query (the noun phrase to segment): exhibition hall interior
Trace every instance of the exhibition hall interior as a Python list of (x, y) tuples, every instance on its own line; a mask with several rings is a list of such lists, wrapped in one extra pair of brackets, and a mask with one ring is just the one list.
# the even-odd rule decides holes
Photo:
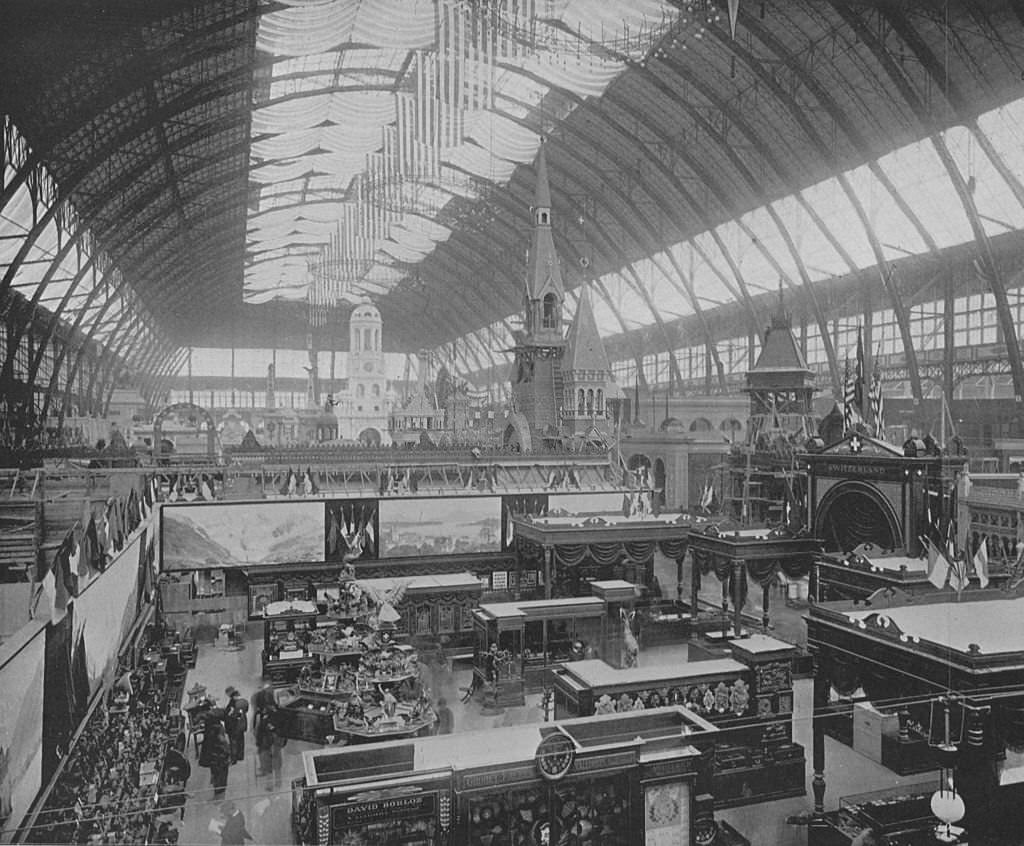
[(177, 846), (1021, 846), (1024, 819), (1024, 404), (1024, 4), (1008, 0), (6, 0), (0, 13), (0, 843)]

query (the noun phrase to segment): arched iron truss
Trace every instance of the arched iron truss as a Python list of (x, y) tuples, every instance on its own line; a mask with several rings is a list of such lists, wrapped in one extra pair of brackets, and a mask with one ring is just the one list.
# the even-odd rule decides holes
[[(904, 144), (930, 138), (970, 225), (975, 253), (993, 295), (1017, 396), (1024, 396), (1024, 371), (1006, 281), (1012, 266), (984, 226), (970, 189), (941, 133), (954, 125), (964, 125), (1022, 206), (1024, 178), (1002, 159), (977, 124), (979, 114), (1017, 98), (1024, 59), (1024, 12), (1014, 0), (850, 4), (836, 0), (740, 1), (736, 37), (730, 35), (725, 0), (707, 0), (722, 19), (682, 46), (665, 36), (642, 61), (633, 59), (600, 96), (586, 97), (539, 75), (547, 91), (540, 103), (517, 102), (513, 123), (547, 139), (556, 239), (570, 289), (583, 282), (621, 330), (610, 342), (620, 356), (635, 359), (642, 380), (644, 355), (701, 345), (720, 388), (726, 384), (717, 344), (727, 322), (734, 336), (755, 339), (765, 329), (760, 292), (781, 282), (794, 292), (821, 339), (833, 387), (840, 383), (840, 356), (830, 332), (834, 302), (807, 265), (799, 233), (772, 203), (793, 197), (805, 223), (828, 243), (854, 280), (866, 278), (847, 246), (851, 233), (835, 231), (803, 191), (832, 176), (854, 214), (876, 264), (875, 276), (846, 315), (863, 316), (870, 345), (870, 314), (885, 303), (894, 313), (911, 393), (922, 397), (922, 371), (910, 332), (908, 292), (894, 275), (884, 237), (844, 172), (864, 165), (913, 228), (933, 260), (942, 252), (925, 224), (876, 161)], [(73, 407), (102, 411), (126, 369), (148, 400), (158, 401), (192, 345), (216, 346), (274, 334), (280, 344), (301, 346), (307, 328), (297, 314), (282, 323), (273, 309), (242, 305), (247, 213), (259, 200), (249, 181), (251, 113), (276, 63), (255, 50), (259, 17), (278, 7), (263, 0), (82, 1), (53, 25), (54, 0), (11, 0), (0, 28), (0, 113), (15, 124), (27, 147), (0, 181), (0, 215), (31, 190), (31, 218), (22, 242), (0, 264), (0, 307), (6, 325), (0, 381), (33, 385), (41, 413), (62, 415)], [(392, 343), (405, 350), (454, 348), (460, 369), (481, 374), (502, 374), (505, 356), (489, 327), (519, 313), (534, 165), (527, 163), (477, 199), (454, 197), (435, 216), (453, 232), (419, 262), (394, 265), (409, 277), (378, 301)], [(717, 306), (671, 247), (684, 242), (732, 303)], [(61, 235), (34, 287), (21, 293), (18, 280), (56, 224)], [(633, 264), (650, 257), (650, 270), (689, 314), (681, 317), (662, 306)], [(761, 208), (776, 244), (765, 244), (743, 217)], [(362, 88), (393, 91), (403, 76), (390, 70)], [(773, 279), (746, 270), (743, 256), (754, 254)], [(732, 221), (741, 243), (728, 243), (718, 228)], [(669, 384), (683, 383), (675, 356), (669, 356)], [(283, 95), (296, 100), (332, 89), (313, 88)], [(628, 295), (631, 311), (622, 309), (615, 288)], [(297, 82), (315, 78), (313, 71), (292, 74)]]

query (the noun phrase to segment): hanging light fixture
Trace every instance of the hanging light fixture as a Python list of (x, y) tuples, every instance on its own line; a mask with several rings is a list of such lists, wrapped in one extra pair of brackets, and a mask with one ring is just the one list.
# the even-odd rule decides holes
[(963, 713), (962, 708), (959, 729), (955, 738), (951, 728), (951, 706), (954, 702), (954, 697), (944, 696), (932, 703), (931, 716), (932, 727), (930, 738), (934, 736), (936, 711), (940, 711), (942, 720), (941, 733), (937, 742), (932, 744), (939, 766), (939, 787), (932, 796), (930, 804), (932, 813), (940, 820), (940, 825), (936, 827), (935, 836), (941, 843), (956, 843), (962, 830), (954, 828), (953, 824), (958, 822), (964, 817), (966, 810), (964, 802), (954, 787), (954, 768), (958, 755), (963, 732)]

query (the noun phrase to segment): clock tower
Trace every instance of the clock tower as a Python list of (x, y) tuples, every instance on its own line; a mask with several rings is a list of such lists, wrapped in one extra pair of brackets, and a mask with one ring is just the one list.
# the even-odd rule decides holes
[(360, 303), (353, 310), (349, 325), (348, 382), (347, 400), (344, 415), (349, 420), (340, 420), (341, 429), (345, 436), (354, 439), (359, 438), (369, 430), (375, 430), (378, 443), (384, 439), (388, 430), (387, 382), (382, 341), (382, 321), (379, 310), (371, 303)]
[(561, 415), (563, 403), (562, 362), (565, 351), (563, 328), (564, 286), (553, 239), (551, 198), (546, 165), (545, 149), (542, 143), (538, 158), (534, 205), (532, 211), (533, 233), (523, 293), (524, 320), (522, 329), (514, 333), (515, 344), (511, 378), (515, 417), (520, 431), (506, 432), (506, 442), (515, 437), (528, 449), (533, 440), (557, 435), (561, 428)]

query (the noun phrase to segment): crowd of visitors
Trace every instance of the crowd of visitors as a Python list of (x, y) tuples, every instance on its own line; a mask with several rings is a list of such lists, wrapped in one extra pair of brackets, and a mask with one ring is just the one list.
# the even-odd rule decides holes
[(62, 763), (60, 774), (26, 838), (31, 843), (121, 844), (130, 843), (176, 844), (178, 834), (173, 823), (165, 817), (165, 811), (178, 812), (178, 807), (163, 801), (162, 789), (173, 781), (178, 787), (189, 778), (190, 768), (179, 753), (185, 742), (182, 719), (167, 707), (167, 688), (142, 675), (134, 679), (123, 670), (119, 679), (93, 713)]

